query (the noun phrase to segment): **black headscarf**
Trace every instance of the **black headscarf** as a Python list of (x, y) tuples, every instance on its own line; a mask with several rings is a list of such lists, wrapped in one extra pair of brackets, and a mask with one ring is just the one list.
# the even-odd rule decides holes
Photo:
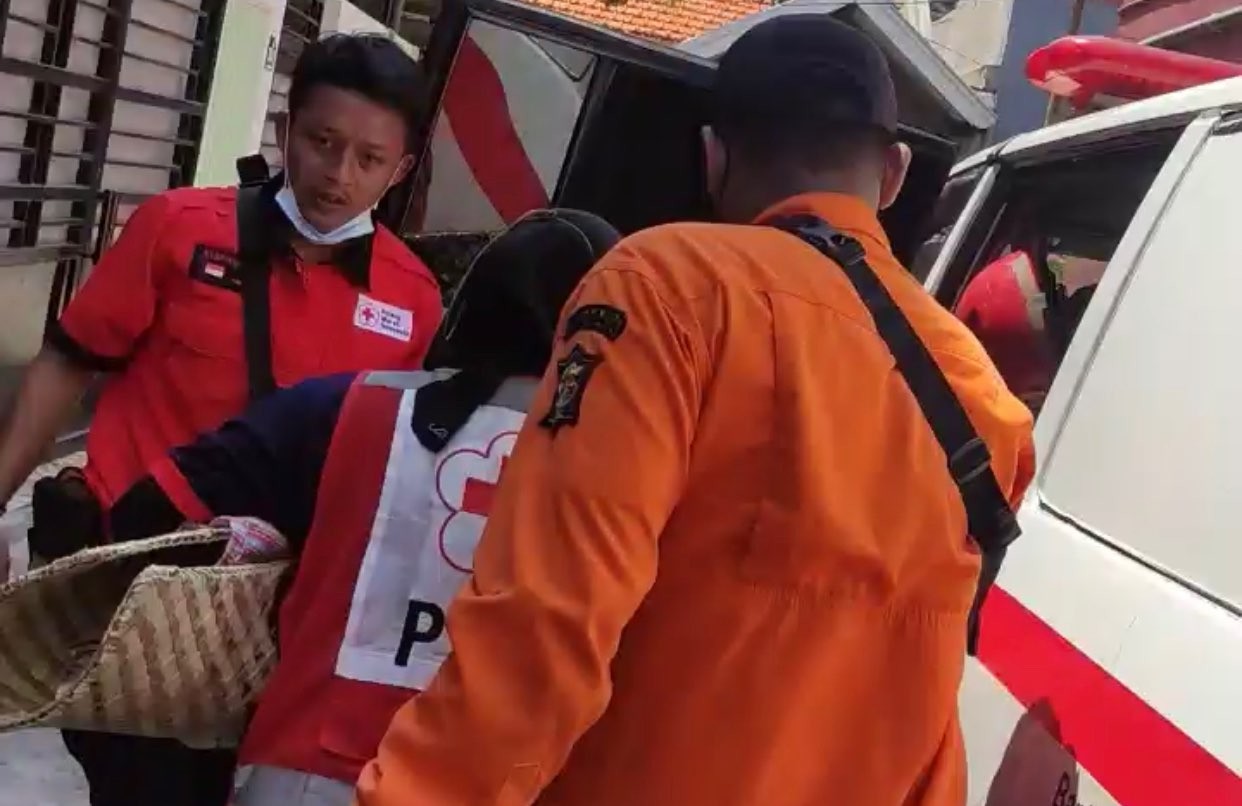
[(559, 313), (586, 272), (620, 240), (620, 234), (604, 220), (582, 210), (555, 209), (530, 212), (501, 233), (478, 254), (458, 288), (442, 324), (440, 338), (441, 363), (460, 370), (450, 377), (424, 386), (417, 391), (412, 426), (424, 448), (438, 453), (468, 420), (475, 410), (492, 398), (503, 381), (514, 376), (540, 376), (551, 359)]

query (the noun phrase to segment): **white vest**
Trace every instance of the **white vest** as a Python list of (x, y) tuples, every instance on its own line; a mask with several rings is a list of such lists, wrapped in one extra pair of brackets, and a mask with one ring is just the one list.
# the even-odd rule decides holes
[(379, 503), (353, 593), (347, 625), (338, 653), (335, 671), (340, 678), (424, 690), (452, 648), (443, 622), (450, 603), (471, 572), (473, 552), (484, 530), (503, 466), (514, 446), (536, 383), (522, 378), (506, 381), (489, 403), (479, 408), (439, 454), (430, 453), (420, 444), (411, 427), (416, 389), (445, 375), (429, 373), (373, 373), (364, 383), (405, 389), (399, 405)]

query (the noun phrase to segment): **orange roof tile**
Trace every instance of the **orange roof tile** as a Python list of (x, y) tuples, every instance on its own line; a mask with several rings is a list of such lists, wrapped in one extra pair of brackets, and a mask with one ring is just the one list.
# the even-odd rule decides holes
[(529, 4), (625, 33), (658, 41), (676, 43), (691, 39), (717, 27), (768, 7), (770, 3), (759, 0), (626, 0), (622, 2), (606, 3), (602, 0), (524, 0)]

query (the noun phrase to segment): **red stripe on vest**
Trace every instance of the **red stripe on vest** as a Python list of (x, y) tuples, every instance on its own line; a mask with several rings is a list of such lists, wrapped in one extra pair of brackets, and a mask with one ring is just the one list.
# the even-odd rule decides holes
[(1170, 804), (1242, 804), (1242, 779), (1004, 590), (993, 586), (985, 604), (978, 660), (1028, 709), (1041, 703), (1040, 711), (1050, 711), (1058, 723), (1059, 741), (1109, 794), (1124, 806), (1166, 806)]
[(452, 76), (444, 101), (444, 108), (458, 146), (477, 183), (504, 222), (510, 223), (529, 211), (549, 206), (547, 192), (525, 149), (512, 119), (504, 86), (494, 66), (486, 54), (469, 36), (465, 36), (452, 69)]
[(402, 390), (356, 383), (345, 399), (329, 448), (320, 482), (314, 518), (293, 583), (282, 606), (279, 619), (280, 662), (264, 690), (241, 750), (242, 764), (261, 764), (305, 771), (344, 781), (354, 782), (375, 749), (395, 710), (411, 696), (409, 690), (339, 679), (334, 673), (355, 587), (383, 486)]

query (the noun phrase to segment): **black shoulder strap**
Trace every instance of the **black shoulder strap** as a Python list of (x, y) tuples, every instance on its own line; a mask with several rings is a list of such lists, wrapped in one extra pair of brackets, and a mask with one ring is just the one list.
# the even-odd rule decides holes
[(814, 216), (798, 216), (766, 222), (800, 238), (840, 266), (871, 315), (878, 332), (893, 355), (898, 368), (946, 455), (949, 472), (958, 488), (967, 512), (969, 533), (979, 547), (982, 561), (981, 573), (968, 621), (968, 653), (976, 654), (982, 604), (999, 571), (1009, 545), (1020, 536), (1021, 530), (992, 470), (989, 449), (976, 432), (954, 391), (922, 341), (867, 262), (861, 245)]
[(247, 369), (249, 398), (252, 403), (276, 389), (272, 366), (270, 309), (270, 258), (265, 247), (263, 228), (265, 218), (261, 184), (243, 184), (237, 190), (236, 205), (237, 239), (240, 264), (244, 346)]

